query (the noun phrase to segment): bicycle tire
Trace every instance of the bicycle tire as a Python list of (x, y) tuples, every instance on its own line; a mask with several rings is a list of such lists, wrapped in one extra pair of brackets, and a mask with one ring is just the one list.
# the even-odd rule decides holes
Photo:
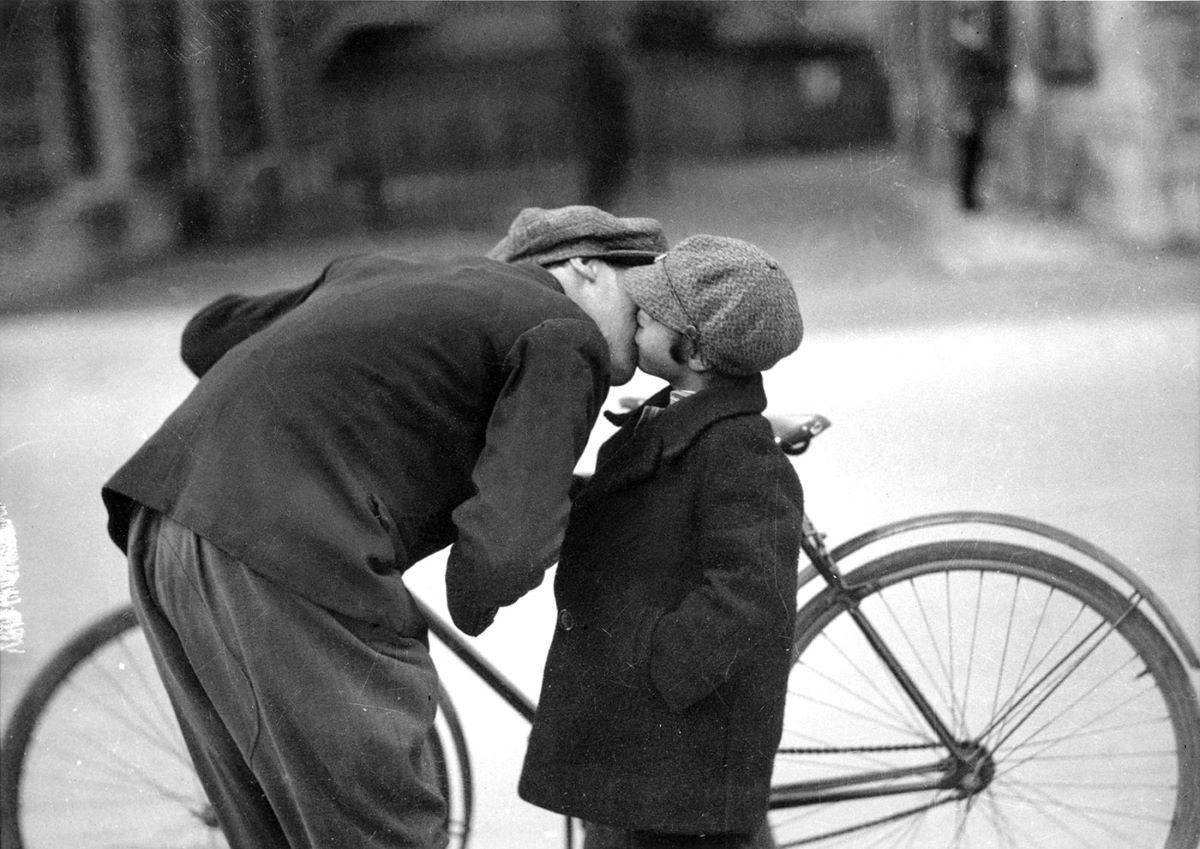
[[(60, 849), (64, 846), (99, 847), (226, 846), (216, 819), (195, 774), (167, 696), (131, 606), (113, 611), (79, 632), (49, 659), (18, 702), (5, 731), (0, 760), (0, 846), (5, 849)], [(453, 703), (440, 691), (438, 718), (430, 740), (439, 770), (439, 781), (448, 801), (450, 848), (464, 849), (470, 835), (473, 789), (465, 737)]]
[[(902, 769), (946, 755), (846, 611), (846, 603), (827, 587), (798, 613), (784, 734), (773, 777), (771, 822), (777, 846), (862, 847), (1086, 847), (1090, 849), (1196, 849), (1200, 842), (1200, 708), (1188, 674), (1173, 649), (1136, 603), (1094, 575), (1057, 556), (1031, 548), (990, 541), (932, 542), (886, 554), (846, 576), (860, 608), (956, 736), (982, 754), (973, 786), (793, 806), (796, 782), (835, 777), (846, 791), (845, 776), (867, 769)], [(911, 777), (890, 777), (892, 790)]]

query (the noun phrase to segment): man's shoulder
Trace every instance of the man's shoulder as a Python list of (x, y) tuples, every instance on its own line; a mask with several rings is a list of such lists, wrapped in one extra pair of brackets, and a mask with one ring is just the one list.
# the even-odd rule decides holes
[(586, 318), (586, 314), (564, 294), (553, 275), (538, 266), (524, 263), (505, 263), (483, 257), (469, 256), (429, 259), (387, 251), (342, 256), (331, 262), (325, 271), (323, 291), (317, 301), (365, 297), (367, 302), (384, 305), (385, 310), (400, 303), (414, 314), (429, 314), (496, 327), (530, 326), (551, 318)]
[(481, 280), (510, 281), (535, 284), (554, 290), (555, 284), (554, 277), (540, 267), (525, 263), (509, 264), (479, 256), (467, 255), (439, 258), (416, 256), (393, 250), (381, 250), (343, 255), (332, 260), (327, 267), (325, 276), (336, 278), (369, 278), (377, 276), (400, 277), (451, 277), (466, 273)]

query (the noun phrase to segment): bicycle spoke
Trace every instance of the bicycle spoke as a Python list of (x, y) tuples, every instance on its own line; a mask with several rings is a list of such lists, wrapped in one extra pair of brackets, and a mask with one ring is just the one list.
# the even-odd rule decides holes
[[(89, 709), (101, 711), (105, 716), (138, 735), (146, 738), (148, 742), (156, 742), (161, 751), (173, 753), (183, 767), (190, 769), (190, 760), (180, 751), (179, 744), (145, 708), (145, 704), (159, 701), (150, 695), (155, 689), (145, 687), (138, 697), (130, 699), (123, 696), (125, 690), (104, 664), (93, 664), (88, 671), (99, 677), (121, 703), (110, 705), (108, 695), (95, 693), (76, 675), (67, 679), (64, 685), (64, 692), (77, 692)], [(173, 717), (170, 724), (168, 728), (174, 727)]]
[[(1004, 736), (995, 743), (995, 748), (999, 748), (1029, 720), (1036, 712), (1063, 684), (1114, 632), (1119, 622), (1110, 622), (1107, 629), (1073, 664), (1038, 700), (1036, 704), (1030, 707), (1012, 727), (1006, 729)], [(1094, 634), (1102, 630), (1104, 622), (1100, 624), (1066, 656), (1041, 680), (1044, 680), (1075, 653), (1083, 648)], [(1038, 688), (1036, 686), (1030, 690), (1030, 694)], [(1084, 694), (1080, 700), (1088, 695)]]
[[(981, 609), (983, 590), (983, 574), (981, 571), (977, 577), (972, 621), (971, 636), (968, 652), (967, 668), (965, 677), (966, 681), (963, 697), (963, 706), (970, 706), (971, 685), (974, 668), (978, 635), (981, 616)], [(959, 728), (959, 734), (962, 739), (970, 735), (964, 719), (964, 725)], [(947, 581), (950, 574), (947, 573)]]
[[(117, 641), (126, 660), (128, 670), (132, 671), (140, 683), (140, 692), (150, 697), (145, 700), (152, 706), (158, 719), (155, 724), (158, 729), (176, 729), (178, 721), (167, 698), (154, 698), (151, 694), (159, 693), (162, 686), (157, 674), (157, 669), (152, 659), (147, 662), (136, 652), (128, 639), (122, 638)], [(170, 731), (165, 731), (167, 745), (174, 750), (178, 748), (176, 737)]]
[(1029, 666), (1033, 651), (1041, 634), (1048, 616), (1049, 604), (1054, 595), (1052, 590), (1046, 597), (1041, 610), (1038, 615), (1038, 623), (1028, 645), (1021, 669), (1016, 677), (1016, 682), (1004, 704), (994, 714), (993, 720), (979, 736), (984, 737), (990, 735), (995, 728), (1004, 724), (1015, 709), (1053, 670), (1042, 675), (1033, 686), (1025, 691), (1026, 684), (1038, 674), (1045, 664), (1049, 663), (1060, 645), (1074, 628), (1085, 609), (1082, 605), (1078, 606), (1073, 620), (1061, 632), (1056, 640), (1042, 652), (1037, 662)]
[(938, 806), (955, 801), (953, 797), (947, 797), (923, 805), (917, 806), (841, 829), (836, 830), (820, 835), (795, 841), (779, 844), (776, 849), (786, 849), (797, 846), (808, 845), (830, 838), (853, 834), (867, 829), (904, 820), (908, 818), (922, 814)]
[[(926, 653), (918, 650), (909, 637), (905, 629), (889, 605), (889, 612), (900, 629), (918, 667), (932, 684), (937, 695), (945, 704), (950, 706), (953, 715), (952, 698), (948, 698), (942, 686), (940, 676), (933, 674), (924, 660)], [(944, 662), (938, 650), (928, 615), (912, 581), (908, 585), (919, 612), (932, 648), (944, 675), (946, 674)]]
[[(1076, 743), (1081, 738), (1089, 735), (1088, 729), (1095, 723), (1107, 718), (1108, 712), (1120, 709), (1140, 700), (1151, 691), (1145, 690), (1133, 694), (1114, 707), (1109, 707), (1107, 712), (1096, 712), (1091, 719), (1078, 722), (1075, 726), (1078, 730), (1069, 737), (1062, 736), (1048, 740), (1038, 740), (1038, 736), (1052, 723), (1064, 716), (1085, 698), (1091, 695), (1099, 688), (1100, 684), (1060, 710), (1059, 713), (1047, 719), (1043, 725), (1019, 743), (1008, 747), (1008, 751), (1012, 752), (1031, 747), (1036, 739), (1042, 747), (1027, 755), (1026, 760), (1043, 756), (1045, 752), (1068, 740)], [(1140, 725), (1162, 724), (1163, 719), (1153, 721), (1147, 720)], [(999, 750), (1005, 741), (1000, 741), (995, 744), (995, 750)], [(1127, 730), (1131, 726), (1125, 725), (1122, 730)], [(1106, 755), (1111, 757), (1112, 753)]]
[[(1033, 668), (1029, 670), (1029, 663), (1034, 649), (1037, 644), (1044, 626), (1048, 618), (1048, 613), (1054, 593), (1053, 589), (1048, 589), (1042, 600), (1042, 606), (1036, 617), (1036, 624), (1030, 637), (1019, 669), (1015, 677), (1016, 682), (1003, 706), (993, 711), (993, 716), (998, 717), (1004, 716), (1016, 693), (1020, 692), (1029, 678), (1034, 676), (1056, 643), (1052, 645)], [(986, 735), (990, 729), (986, 729), (980, 736)], [(1062, 630), (1064, 635), (1070, 627)]]
[[(996, 791), (997, 797), (1005, 796), (1015, 801), (1011, 803), (1025, 814), (1039, 816), (1055, 823), (1059, 832), (1074, 837), (1078, 846), (1094, 846), (1097, 832), (1102, 833), (1118, 841), (1112, 845), (1124, 847), (1133, 847), (1139, 845), (1138, 832), (1119, 827), (1119, 823), (1110, 822), (1115, 819), (1125, 821), (1130, 827), (1151, 824), (1165, 827), (1167, 820), (1118, 812), (1111, 809), (1085, 805), (1075, 802), (1067, 803), (1039, 791), (1035, 796), (1010, 787), (1006, 792)], [(1063, 813), (1080, 822), (1074, 826), (1063, 818)]]
[[(1064, 655), (1060, 658), (1027, 689), (1021, 690), (1028, 678), (1024, 679), (1021, 684), (1012, 694), (1001, 710), (979, 736), (985, 738), (1004, 725), (1026, 701), (1032, 698), (1052, 675), (1067, 662), (1098, 633), (1104, 628), (1106, 623), (1101, 621), (1079, 641)], [(1049, 656), (1048, 654), (1031, 670), (1029, 678), (1035, 675)], [(1061, 681), (1065, 680), (1073, 669), (1059, 679)], [(1055, 647), (1063, 640), (1062, 636), (1055, 643)], [(1004, 733), (1008, 733), (1006, 728)]]
[[(950, 574), (945, 572), (943, 583), (946, 608), (946, 627), (945, 631), (947, 655), (947, 679), (950, 697), (949, 704), (951, 715), (950, 725), (957, 737), (962, 738), (965, 725), (965, 719), (957, 699), (956, 674), (956, 668), (954, 656), (954, 638), (955, 630), (953, 617), (954, 603), (951, 598)], [(940, 651), (938, 655), (940, 660)]]
[[(1050, 779), (1038, 779), (1038, 785), (1043, 788), (1053, 788), (1087, 790), (1128, 790), (1137, 788), (1159, 790), (1173, 785), (1125, 780), (1116, 780), (1108, 782), (1058, 781)], [(1095, 756), (1099, 758), (1103, 756)]]
[[(830, 680), (829, 683), (834, 684), (836, 689), (851, 697), (857, 702), (865, 704), (873, 713), (867, 713), (852, 709), (843, 703), (823, 699), (810, 695), (798, 695), (795, 700), (799, 703), (806, 703), (845, 712), (849, 716), (860, 719), (884, 729), (897, 732), (906, 737), (919, 737), (917, 730), (911, 727), (887, 721), (890, 717), (886, 715), (877, 716), (880, 712), (878, 706), (867, 701), (859, 694), (850, 689)], [(820, 677), (825, 678), (821, 673), (815, 673)]]
[[(891, 690), (885, 691), (880, 683), (877, 683), (878, 675), (871, 675), (847, 653), (843, 646), (828, 635), (823, 633), (824, 640), (836, 652), (843, 663), (855, 672), (858, 679), (866, 684), (870, 692), (879, 697), (881, 704), (871, 706), (878, 709), (886, 708), (888, 715), (906, 723), (908, 733), (914, 737), (927, 740), (931, 739), (925, 729), (925, 725), (907, 698), (892, 679), (887, 679)], [(813, 670), (826, 682), (863, 701), (867, 701), (865, 694), (819, 671)]]
[(989, 791), (984, 794), (982, 803), (983, 809), (988, 815), (994, 831), (999, 837), (1003, 846), (1015, 847), (1020, 845), (1016, 838), (1020, 829), (1012, 822), (993, 794)]
[[(1070, 734), (1037, 740), (1036, 745), (1041, 746), (1037, 752), (1037, 757), (1044, 757), (1043, 753), (1059, 743), (1076, 742), (1084, 738), (1110, 735), (1114, 733), (1125, 734), (1135, 729), (1158, 726), (1164, 726), (1169, 723), (1169, 716), (1161, 716), (1134, 722), (1128, 722), (1118, 726), (1106, 726), (1091, 728), (1086, 724)], [(1035, 745), (1035, 741), (1028, 738), (1020, 743), (1008, 745), (1007, 752), (1016, 752)], [(1124, 707), (1130, 705), (1145, 693), (1133, 695), (1118, 707)], [(1098, 713), (1094, 721), (1107, 718), (1107, 713)], [(1103, 757), (1111, 757), (1110, 753)]]
[[(96, 740), (83, 734), (68, 741), (40, 741), (38, 758), (32, 766), (46, 769), (60, 781), (66, 780), (72, 786), (86, 782), (75, 768), (86, 762), (80, 755), (86, 755), (88, 768), (100, 776), (91, 780), (98, 781), (101, 777), (105, 787), (123, 781), (130, 787), (154, 786), (158, 781), (142, 768), (134, 764), (119, 753), (113, 751), (101, 740)], [(56, 755), (61, 766), (53, 767), (44, 761)]]
[[(998, 670), (991, 708), (988, 715), (993, 717), (997, 714), (999, 703), (999, 696), (1003, 683), (1007, 666), (1007, 658), (1013, 634), (1014, 625), (1016, 621), (1016, 607), (1023, 577), (1017, 576), (1015, 580), (1008, 615), (1006, 619), (1006, 627), (1004, 635), (1003, 645), (998, 664)], [(979, 577), (982, 581), (982, 572)]]

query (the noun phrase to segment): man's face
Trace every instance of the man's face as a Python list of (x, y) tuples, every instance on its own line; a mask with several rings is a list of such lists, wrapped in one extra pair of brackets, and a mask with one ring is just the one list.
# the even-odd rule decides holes
[(637, 329), (636, 316), (636, 307), (619, 279), (624, 269), (599, 261), (596, 265), (597, 272), (596, 289), (592, 306), (588, 311), (599, 327), (610, 349), (610, 384), (616, 386), (625, 384), (632, 378), (637, 366), (638, 356), (634, 336)]

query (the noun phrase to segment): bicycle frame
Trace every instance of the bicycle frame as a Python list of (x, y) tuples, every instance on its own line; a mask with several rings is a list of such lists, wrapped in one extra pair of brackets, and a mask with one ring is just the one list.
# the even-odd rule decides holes
[[(982, 752), (973, 745), (957, 740), (859, 608), (857, 591), (844, 582), (838, 562), (868, 546), (906, 533), (944, 525), (987, 525), (1013, 529), (1049, 540), (1083, 555), (1120, 576), (1132, 587), (1132, 607), (1144, 601), (1162, 622), (1190, 666), (1200, 669), (1200, 661), (1176, 620), (1155, 593), (1129, 568), (1088, 542), (1049, 525), (1006, 514), (964, 511), (918, 516), (869, 531), (828, 551), (823, 537), (806, 514), (803, 518), (801, 547), (811, 564), (800, 572), (799, 587), (820, 576), (834, 590), (835, 604), (842, 606), (890, 672), (949, 755), (933, 762), (904, 768), (873, 771), (832, 779), (821, 779), (773, 788), (770, 808), (775, 809), (907, 793), (922, 790), (956, 790), (967, 793), (978, 769), (988, 769), (980, 759)], [(922, 782), (893, 783), (896, 778), (934, 776)], [(959, 798), (957, 794), (947, 797), (946, 802)]]
[[(948, 755), (923, 764), (798, 783), (774, 788), (769, 806), (773, 809), (901, 794), (922, 790), (960, 790), (944, 799), (948, 803), (969, 792), (980, 771), (988, 768), (981, 748), (957, 739), (858, 607), (856, 589), (844, 582), (838, 562), (866, 547), (903, 534), (943, 525), (986, 525), (1013, 529), (1049, 540), (1080, 553), (1118, 575), (1133, 588), (1134, 605), (1144, 601), (1164, 625), (1190, 666), (1200, 669), (1200, 660), (1173, 616), (1151, 589), (1129, 568), (1091, 544), (1064, 531), (1045, 524), (1005, 514), (963, 511), (919, 516), (877, 528), (828, 550), (821, 534), (806, 514), (803, 519), (801, 548), (811, 564), (800, 571), (799, 587), (820, 576), (833, 589), (836, 600), (846, 611), (940, 742), (927, 747), (943, 749)], [(486, 659), (476, 652), (451, 625), (418, 600), (417, 604), (435, 636), (523, 718), (532, 723), (537, 705)], [(566, 846), (571, 849), (573, 834), (570, 817), (566, 822)], [(895, 779), (913, 778), (903, 784)]]
[(417, 608), (427, 621), (431, 632), (457, 657), (477, 675), (522, 717), (532, 723), (535, 715), (536, 705), (493, 665), (471, 647), (454, 627), (431, 610), (421, 600), (414, 598)]
[[(858, 607), (853, 591), (844, 582), (834, 557), (825, 549), (824, 537), (805, 514), (803, 518), (801, 548), (812, 564), (812, 571), (801, 575), (801, 585), (819, 574), (833, 588), (872, 647), (893, 674), (949, 755), (931, 763), (907, 768), (875, 771), (853, 776), (788, 785), (773, 792), (770, 807), (776, 808), (906, 793), (918, 790), (949, 789), (960, 787), (979, 766), (976, 748), (957, 740), (941, 718)], [(523, 718), (533, 723), (537, 706), (497, 668), (474, 650), (452, 626), (417, 598), (417, 607), (427, 620), (430, 632)], [(916, 777), (934, 776), (924, 781), (900, 784), (882, 784), (906, 776)], [(566, 847), (571, 849), (573, 830), (568, 816), (566, 827)]]

